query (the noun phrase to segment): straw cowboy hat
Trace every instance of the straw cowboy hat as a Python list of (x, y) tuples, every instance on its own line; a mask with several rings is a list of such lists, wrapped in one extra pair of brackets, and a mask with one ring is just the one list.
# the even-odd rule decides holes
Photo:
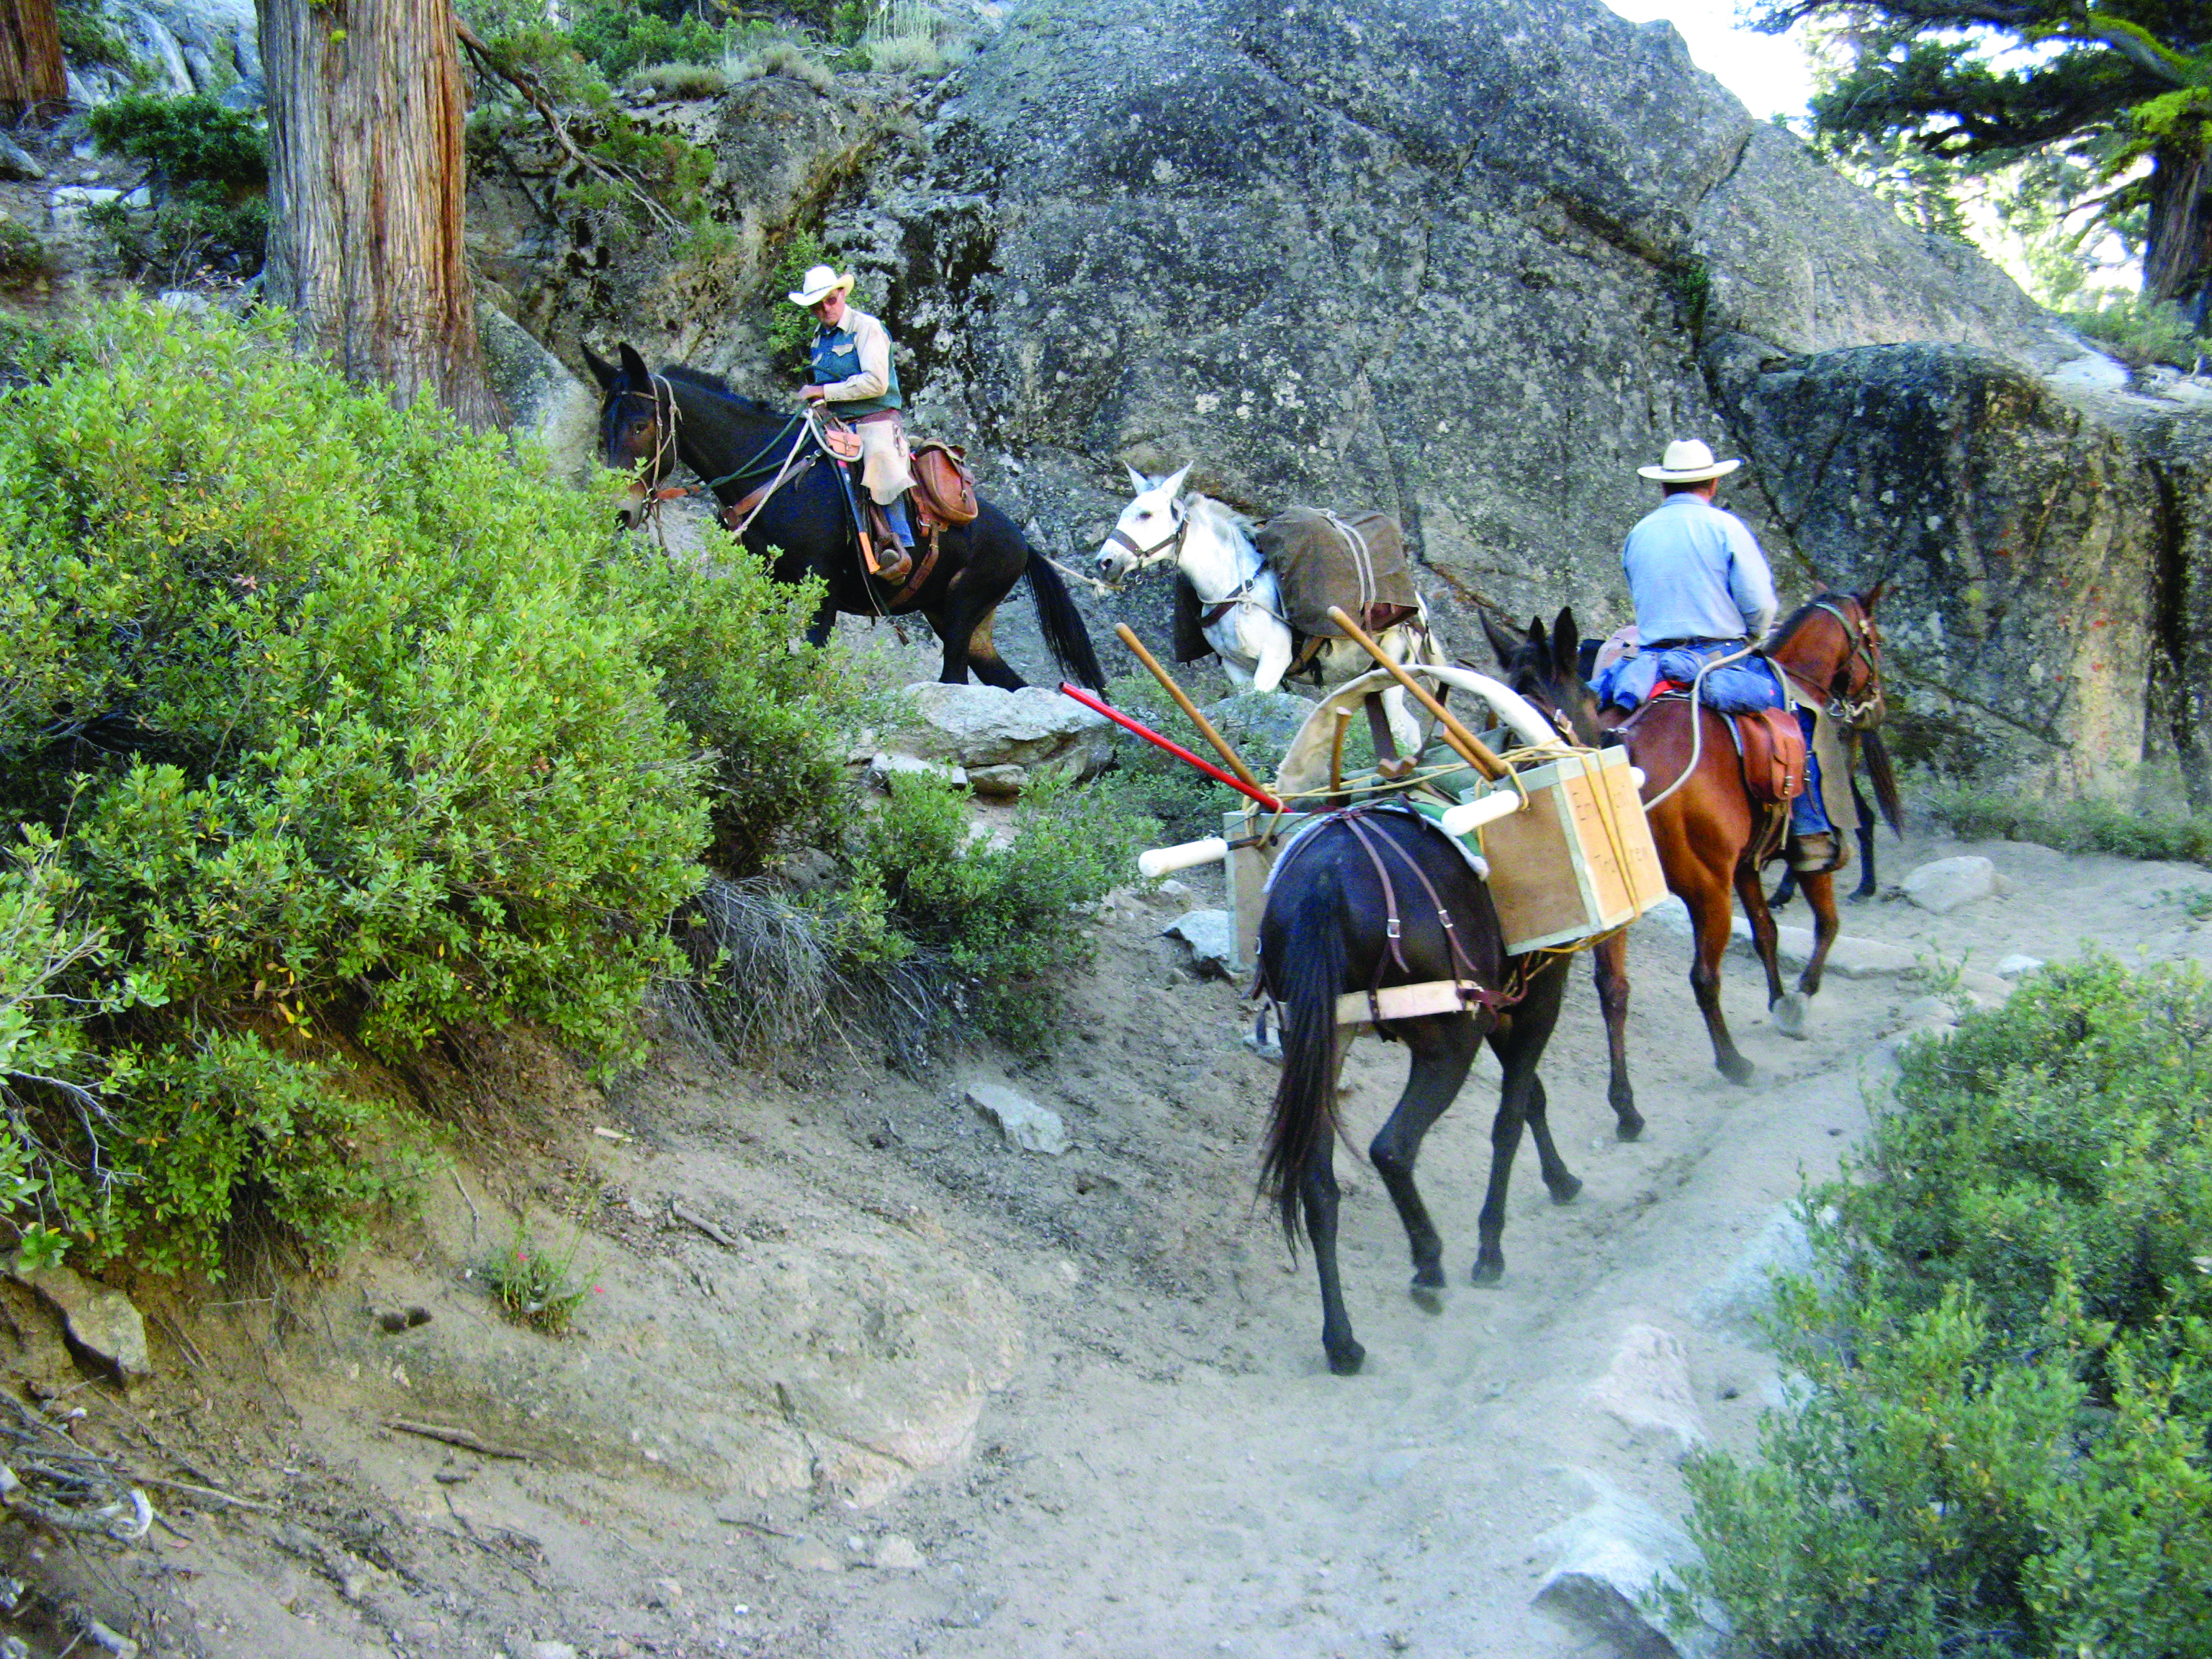
[(818, 264), (809, 269), (803, 278), (799, 290), (789, 293), (787, 297), (791, 303), (804, 307), (811, 307), (832, 294), (848, 292), (856, 280), (853, 274), (837, 275), (830, 265)]
[(1743, 464), (1737, 459), (1717, 461), (1710, 447), (1698, 440), (1675, 440), (1668, 444), (1661, 465), (1638, 467), (1639, 477), (1664, 483), (1696, 483), (1718, 478), (1733, 472)]

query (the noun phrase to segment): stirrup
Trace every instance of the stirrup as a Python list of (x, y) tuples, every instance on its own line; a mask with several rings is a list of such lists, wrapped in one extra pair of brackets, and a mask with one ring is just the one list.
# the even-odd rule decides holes
[(876, 566), (872, 573), (877, 580), (888, 583), (902, 582), (910, 574), (913, 567), (912, 554), (894, 540), (886, 542), (884, 550), (889, 556), (885, 562)]
[(1827, 873), (1841, 866), (1844, 844), (1841, 836), (1834, 831), (1824, 831), (1802, 836), (1792, 835), (1788, 841), (1786, 849), (1787, 860), (1791, 870), (1802, 874)]

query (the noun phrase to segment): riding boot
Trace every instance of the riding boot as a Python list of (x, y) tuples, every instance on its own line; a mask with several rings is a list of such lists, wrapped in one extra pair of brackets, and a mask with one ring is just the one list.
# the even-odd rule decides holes
[(903, 582), (911, 573), (913, 532), (902, 495), (878, 507), (880, 515), (896, 541), (886, 541), (882, 547), (883, 562), (877, 566), (875, 574), (884, 582)]

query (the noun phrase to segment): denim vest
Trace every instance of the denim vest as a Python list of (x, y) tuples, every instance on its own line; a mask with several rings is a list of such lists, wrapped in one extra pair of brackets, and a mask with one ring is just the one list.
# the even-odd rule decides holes
[[(809, 349), (813, 385), (829, 385), (847, 380), (862, 372), (856, 337), (847, 329), (826, 326), (818, 328)], [(838, 401), (827, 406), (836, 416), (848, 421), (881, 410), (903, 407), (894, 361), (888, 365), (886, 391), (876, 398)]]

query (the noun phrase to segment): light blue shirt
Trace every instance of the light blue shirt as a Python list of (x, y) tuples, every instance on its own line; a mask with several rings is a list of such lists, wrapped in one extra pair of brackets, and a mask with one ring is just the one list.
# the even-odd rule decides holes
[(1685, 492), (1669, 497), (1632, 529), (1624, 545), (1622, 556), (1641, 640), (1646, 644), (1669, 640), (1762, 638), (1774, 623), (1778, 605), (1771, 569), (1752, 532), (1736, 516), (1714, 507), (1695, 494)]

